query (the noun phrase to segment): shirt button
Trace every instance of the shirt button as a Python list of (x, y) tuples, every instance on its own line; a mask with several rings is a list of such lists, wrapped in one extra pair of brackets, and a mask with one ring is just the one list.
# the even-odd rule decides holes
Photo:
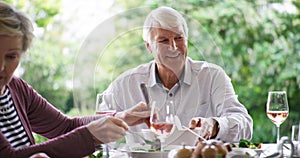
[(174, 95), (171, 93), (170, 92), (169, 97), (172, 97)]

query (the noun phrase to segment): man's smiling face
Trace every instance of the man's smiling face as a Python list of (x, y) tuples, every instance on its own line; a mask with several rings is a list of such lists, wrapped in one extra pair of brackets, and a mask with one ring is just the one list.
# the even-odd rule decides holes
[[(151, 41), (148, 46), (148, 50), (152, 53), (157, 64), (159, 68), (160, 67), (166, 68), (173, 71), (176, 74), (180, 75), (184, 67), (186, 56), (187, 58), (187, 40), (185, 36), (184, 38), (183, 30), (179, 27), (175, 27), (171, 29), (165, 29), (161, 28), (153, 27), (151, 31)], [(177, 73), (180, 72), (180, 74)]]

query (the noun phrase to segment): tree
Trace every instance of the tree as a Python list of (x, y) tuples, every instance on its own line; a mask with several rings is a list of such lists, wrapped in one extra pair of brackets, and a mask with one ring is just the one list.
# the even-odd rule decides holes
[(7, 0), (6, 1), (27, 14), (32, 19), (35, 30), (35, 39), (32, 48), (27, 52), (25, 57), (23, 60), (19, 69), (20, 76), (31, 85), (44, 97), (51, 103), (59, 109), (65, 112), (69, 110), (73, 107), (73, 103), (67, 102), (72, 96), (72, 90), (66, 86), (66, 81), (70, 80), (71, 76), (68, 72), (70, 71), (72, 58), (67, 52), (70, 43), (67, 43), (61, 40), (61, 37), (63, 25), (54, 17), (59, 14), (60, 10), (61, 0), (55, 0), (51, 1), (35, 0), (32, 1), (26, 0), (13, 1)]

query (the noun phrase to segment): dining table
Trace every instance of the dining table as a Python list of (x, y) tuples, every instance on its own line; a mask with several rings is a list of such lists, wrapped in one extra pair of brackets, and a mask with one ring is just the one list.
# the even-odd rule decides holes
[(275, 143), (263, 143), (261, 147), (258, 151), (258, 155), (260, 158), (271, 157), (281, 157), (280, 154), (283, 154), (282, 158), (283, 157), (290, 157), (291, 153), (291, 145), (289, 144), (285, 144), (281, 147), (283, 148), (278, 149), (278, 145)]
[[(138, 157), (145, 158), (157, 158), (155, 157), (162, 158), (174, 158), (174, 155), (176, 155), (176, 153), (181, 147), (177, 145), (171, 146), (169, 147), (167, 151), (163, 153), (157, 152), (138, 152), (126, 151), (128, 144), (124, 143), (123, 144), (119, 144), (118, 147), (114, 147), (110, 146), (109, 149), (103, 146), (102, 151), (103, 153), (102, 158), (140, 158)], [(284, 156), (280, 155), (282, 151), (278, 150), (278, 145), (275, 143), (262, 143), (260, 149), (255, 149), (245, 148), (244, 151), (247, 152), (252, 151), (250, 152), (254, 152), (257, 154), (250, 154), (251, 156), (249, 157), (258, 158), (265, 158), (269, 157), (270, 158), (275, 157), (273, 158), (286, 157), (290, 157), (291, 148), (290, 144), (284, 144), (282, 150), (283, 155)], [(196, 147), (190, 146), (186, 148), (194, 148)], [(94, 153), (95, 156), (99, 151), (99, 150)], [(225, 156), (229, 158), (233, 156)], [(233, 147), (234, 151), (235, 147)], [(246, 155), (243, 156), (246, 157)]]

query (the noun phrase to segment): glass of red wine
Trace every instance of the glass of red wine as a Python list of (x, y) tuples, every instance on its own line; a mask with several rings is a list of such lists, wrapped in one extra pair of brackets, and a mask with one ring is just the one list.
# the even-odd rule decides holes
[(160, 141), (161, 143), (161, 150), (163, 153), (163, 144), (165, 141), (165, 139), (173, 133), (175, 125), (174, 116), (175, 116), (174, 111), (174, 106), (173, 101), (168, 101), (162, 106), (158, 106), (154, 100), (151, 105), (150, 125), (150, 128), (153, 133), (154, 131), (154, 133)]
[(286, 92), (284, 91), (270, 91), (268, 94), (268, 99), (266, 105), (266, 112), (269, 119), (276, 125), (277, 129), (277, 144), (279, 143), (280, 135), (280, 125), (285, 121), (288, 116), (289, 112), (289, 108), (287, 98)]

